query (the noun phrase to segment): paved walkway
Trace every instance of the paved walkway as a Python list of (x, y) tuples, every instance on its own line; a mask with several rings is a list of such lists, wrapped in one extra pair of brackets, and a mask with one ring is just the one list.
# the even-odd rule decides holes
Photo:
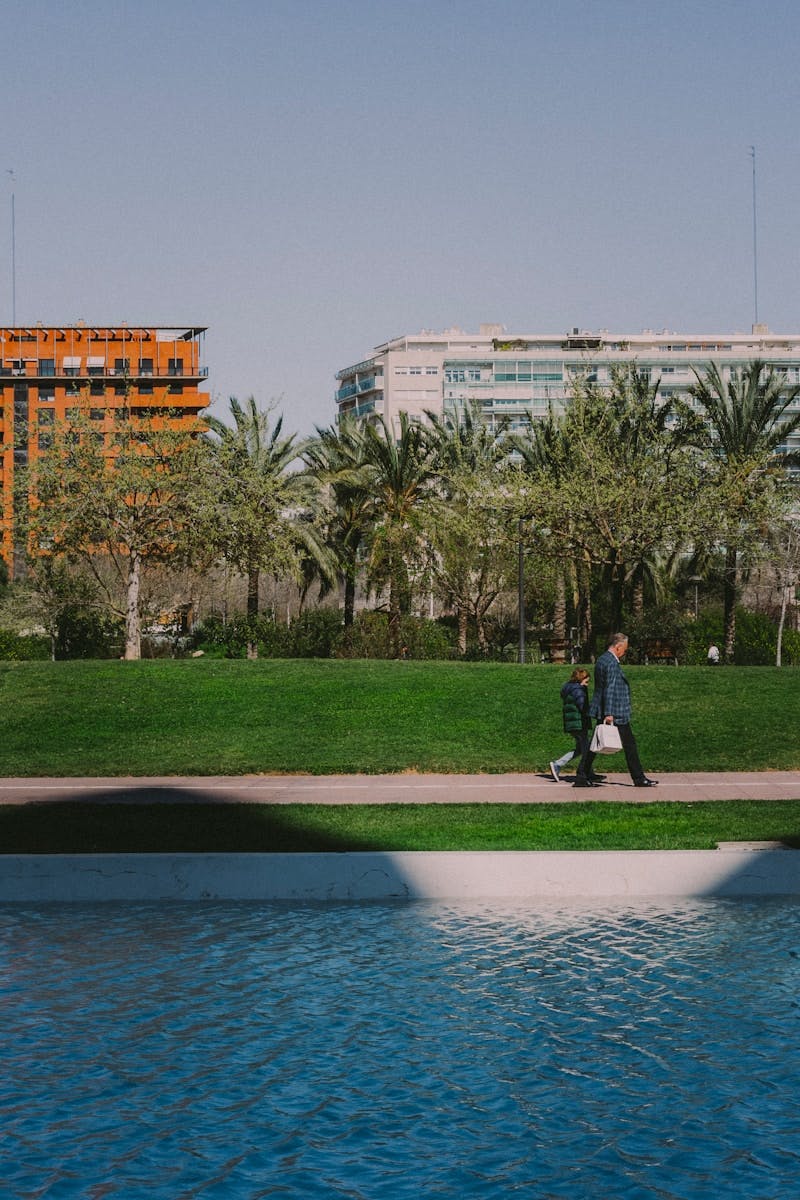
[(324, 804), (366, 803), (377, 804), (473, 803), (632, 802), (690, 802), (733, 799), (771, 800), (800, 799), (800, 771), (777, 772), (712, 774), (688, 773), (653, 774), (660, 786), (650, 789), (635, 788), (627, 774), (609, 774), (604, 785), (591, 789), (573, 789), (569, 774), (560, 784), (543, 774), (456, 775), (427, 774), (306, 776), (302, 775), (221, 777), (24, 778), (0, 780), (0, 805), (63, 801), (91, 801), (97, 803), (242, 803), (275, 804), (319, 803)]

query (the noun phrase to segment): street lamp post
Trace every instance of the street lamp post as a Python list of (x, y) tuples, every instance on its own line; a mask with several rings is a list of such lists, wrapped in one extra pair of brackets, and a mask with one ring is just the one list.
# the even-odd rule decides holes
[(694, 574), (693, 576), (689, 577), (689, 582), (694, 583), (694, 618), (696, 622), (698, 618), (698, 584), (703, 581), (703, 577)]

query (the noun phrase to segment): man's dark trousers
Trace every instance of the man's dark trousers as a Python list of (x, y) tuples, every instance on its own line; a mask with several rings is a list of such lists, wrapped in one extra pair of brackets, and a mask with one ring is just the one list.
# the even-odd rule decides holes
[[(629, 772), (634, 783), (641, 783), (645, 778), (645, 773), (639, 758), (636, 740), (630, 723), (614, 723), (618, 729)], [(596, 754), (589, 750), (584, 759), (579, 765), (577, 771), (577, 776), (581, 778), (591, 778), (593, 771), (593, 765)]]

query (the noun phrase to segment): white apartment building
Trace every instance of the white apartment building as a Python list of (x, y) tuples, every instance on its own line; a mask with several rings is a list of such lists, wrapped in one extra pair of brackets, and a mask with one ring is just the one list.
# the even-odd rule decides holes
[(710, 361), (718, 364), (724, 377), (731, 368), (741, 368), (756, 357), (784, 372), (788, 385), (800, 383), (800, 334), (778, 335), (757, 324), (749, 334), (680, 334), (664, 330), (629, 334), (573, 329), (567, 334), (510, 334), (501, 325), (483, 324), (476, 335), (457, 329), (400, 336), (376, 347), (371, 357), (337, 372), (338, 388), (335, 394), (339, 418), (348, 415), (360, 417), (381, 416), (396, 426), (399, 413), (405, 410), (413, 420), (424, 420), (426, 410), (441, 414), (477, 400), (490, 426), (505, 420), (512, 429), (523, 429), (529, 420), (568, 403), (573, 379), (577, 376), (602, 384), (609, 382), (614, 366), (633, 364), (659, 382), (659, 395), (665, 399), (674, 393), (684, 393), (695, 380), (694, 369), (701, 371)]

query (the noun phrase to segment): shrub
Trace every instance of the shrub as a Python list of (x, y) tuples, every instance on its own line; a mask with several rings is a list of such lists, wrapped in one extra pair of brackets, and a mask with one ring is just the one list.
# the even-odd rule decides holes
[(51, 658), (51, 639), (45, 635), (25, 634), (18, 634), (11, 630), (0, 629), (0, 660), (15, 661), (45, 660)]
[(343, 634), (342, 615), (337, 609), (316, 608), (306, 611), (293, 620), (289, 629), (290, 652), (292, 657), (309, 658), (327, 658), (334, 657), (340, 646)]
[[(384, 612), (367, 611), (359, 614), (350, 630), (343, 636), (339, 657), (387, 659), (394, 657), (389, 634), (388, 614)], [(407, 616), (401, 619), (401, 645), (405, 648), (404, 657), (427, 660), (451, 658), (453, 653), (454, 639), (452, 632), (436, 621), (423, 618)]]
[(777, 638), (777, 628), (770, 618), (764, 614), (738, 608), (736, 614), (736, 635), (734, 653), (735, 665), (774, 665), (776, 656)]
[[(777, 644), (777, 624), (765, 614), (737, 607), (734, 658), (735, 665), (759, 665), (770, 666), (775, 664)], [(691, 622), (688, 627), (689, 633), (687, 640), (685, 661), (689, 664), (706, 664), (708, 646), (713, 642), (721, 648), (723, 644), (723, 613), (721, 607), (702, 611), (697, 622)], [(782, 644), (782, 665), (800, 665), (800, 634), (795, 630), (784, 628)]]
[(646, 642), (653, 640), (659, 640), (669, 644), (674, 649), (680, 663), (688, 661), (687, 648), (690, 636), (690, 622), (682, 611), (676, 605), (664, 605), (649, 609), (639, 618), (629, 617), (623, 620), (622, 629), (629, 635), (631, 645), (627, 660), (633, 663), (640, 663), (644, 662)]
[(121, 620), (106, 613), (70, 606), (62, 611), (58, 616), (55, 650), (55, 657), (60, 660), (117, 658), (122, 654), (124, 645), (124, 626)]
[(286, 626), (264, 616), (250, 617), (238, 614), (226, 621), (216, 615), (210, 616), (196, 626), (191, 639), (191, 648), (200, 649), (212, 656), (231, 658), (245, 658), (249, 643), (255, 643), (261, 657), (290, 657), (290, 637)]

